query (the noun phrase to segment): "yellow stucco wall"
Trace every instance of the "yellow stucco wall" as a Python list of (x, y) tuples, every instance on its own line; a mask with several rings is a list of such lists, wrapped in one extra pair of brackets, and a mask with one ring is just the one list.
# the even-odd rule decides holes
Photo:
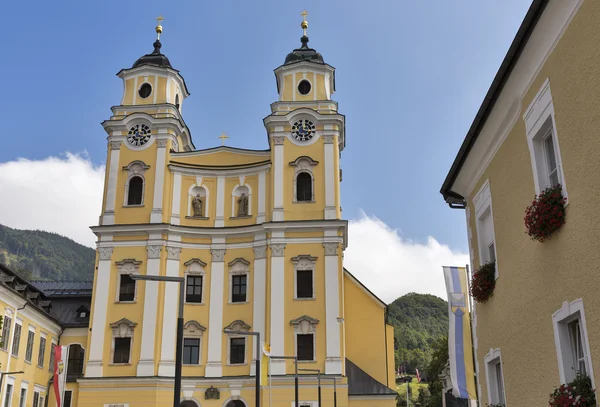
[[(485, 181), (489, 180), (490, 186), (499, 276), (493, 296), (486, 304), (476, 304), (478, 352), (482, 398), (485, 403), (488, 399), (485, 372), (484, 357), (490, 349), (501, 348), (507, 405), (540, 405), (559, 383), (559, 376), (552, 317), (564, 302), (582, 298), (584, 303), (592, 365), (600, 360), (600, 297), (596, 294), (600, 282), (600, 275), (594, 271), (600, 257), (597, 233), (600, 228), (600, 219), (597, 215), (598, 204), (591, 194), (600, 187), (598, 179), (600, 147), (595, 136), (600, 123), (598, 112), (600, 102), (598, 98), (600, 70), (597, 48), (600, 38), (597, 22), (600, 18), (600, 2), (584, 1), (568, 28), (524, 95), (516, 123), (467, 199), (474, 268), (479, 266), (476, 223), (473, 206), (473, 198)], [(523, 114), (548, 77), (555, 111), (556, 129), (569, 199), (566, 211), (566, 224), (550, 240), (543, 243), (532, 241), (526, 234), (523, 219), (525, 210), (535, 195), (533, 176)], [(595, 382), (600, 384), (600, 366), (596, 366)]]

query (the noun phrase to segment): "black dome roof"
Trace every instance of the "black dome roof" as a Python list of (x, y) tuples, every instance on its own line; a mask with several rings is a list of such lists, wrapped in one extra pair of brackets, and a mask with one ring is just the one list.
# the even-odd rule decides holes
[(324, 64), (323, 56), (315, 50), (311, 48), (307, 45), (309, 41), (308, 37), (304, 35), (301, 38), (302, 45), (299, 49), (295, 49), (287, 55), (285, 60), (284, 65), (287, 65), (295, 63), (304, 61), (317, 63)]
[(160, 41), (156, 40), (153, 45), (154, 45), (154, 50), (151, 54), (147, 54), (141, 57), (133, 64), (132, 69), (143, 65), (152, 65), (161, 67), (172, 68), (171, 64), (166, 56), (160, 53), (160, 49), (162, 45)]

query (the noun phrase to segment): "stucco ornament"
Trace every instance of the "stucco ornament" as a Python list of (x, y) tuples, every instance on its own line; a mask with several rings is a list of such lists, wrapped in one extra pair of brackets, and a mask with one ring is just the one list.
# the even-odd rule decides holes
[(167, 246), (167, 258), (170, 260), (179, 260), (180, 258), (181, 248), (179, 247)]
[(284, 255), (285, 244), (272, 244), (270, 245), (272, 252), (272, 256), (275, 257), (283, 257)]
[(255, 259), (259, 259), (267, 257), (266, 256), (266, 246), (264, 245), (262, 246), (260, 246), (254, 247), (254, 251)]
[(162, 249), (162, 246), (160, 245), (152, 245), (147, 247), (148, 258), (158, 258), (160, 257), (160, 253)]
[(325, 248), (325, 255), (328, 256), (334, 256), (338, 254), (337, 252), (339, 244), (337, 243), (323, 243), (323, 247)]
[(214, 249), (210, 250), (212, 257), (212, 261), (215, 262), (222, 262), (224, 261), (224, 257), (226, 250), (224, 249)]
[(113, 248), (111, 247), (100, 247), (99, 249), (98, 247), (99, 256), (99, 260), (110, 260), (112, 256)]
[(294, 268), (297, 270), (314, 270), (315, 264), (317, 257), (315, 257), (308, 255), (300, 255), (291, 259), (294, 264)]

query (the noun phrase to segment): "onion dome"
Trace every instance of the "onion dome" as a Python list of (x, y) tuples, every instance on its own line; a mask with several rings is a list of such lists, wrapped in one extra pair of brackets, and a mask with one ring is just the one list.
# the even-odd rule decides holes
[(161, 41), (157, 39), (154, 43), (154, 51), (141, 57), (133, 64), (132, 69), (144, 65), (151, 65), (168, 68), (172, 68), (172, 67), (167, 57), (160, 52), (161, 46), (162, 46)]
[(286, 56), (285, 60), (284, 65), (287, 65), (295, 63), (304, 61), (317, 63), (324, 64), (323, 56), (314, 49), (308, 47), (309, 38), (305, 34), (301, 38), (302, 47), (294, 50)]

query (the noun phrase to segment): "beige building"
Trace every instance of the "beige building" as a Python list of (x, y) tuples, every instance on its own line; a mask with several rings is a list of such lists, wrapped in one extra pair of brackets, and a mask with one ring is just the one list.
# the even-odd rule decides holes
[[(578, 371), (590, 375), (594, 389), (600, 382), (593, 365), (600, 356), (600, 298), (597, 294), (600, 278), (596, 267), (600, 259), (600, 242), (597, 237), (600, 230), (599, 204), (596, 194), (600, 186), (599, 136), (600, 118), (600, 2), (595, 0), (534, 0), (464, 141), (444, 183), (441, 192), (452, 208), (465, 208), (472, 270), (489, 261), (496, 261), (496, 288), (490, 300), (482, 304), (476, 303), (474, 313), (474, 338), (480, 405), (533, 406), (547, 405), (550, 393), (561, 383), (570, 382)], [(529, 238), (524, 225), (525, 210), (539, 192), (553, 184), (561, 184), (563, 196), (568, 197), (566, 208), (566, 224), (548, 240), (541, 243)]]

